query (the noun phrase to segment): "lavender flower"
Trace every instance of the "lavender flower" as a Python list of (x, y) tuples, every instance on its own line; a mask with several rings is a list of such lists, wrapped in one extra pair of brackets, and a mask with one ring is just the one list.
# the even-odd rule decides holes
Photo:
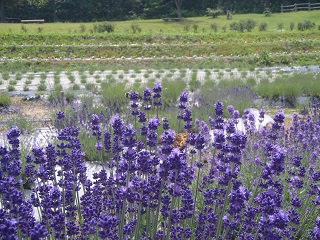
[(131, 101), (131, 106), (130, 104), (131, 109), (131, 113), (134, 117), (135, 116), (139, 115), (139, 106), (137, 102), (139, 98), (139, 96), (138, 92), (137, 92), (130, 90), (129, 94), (129, 98)]
[(151, 109), (152, 99), (152, 94), (151, 89), (147, 87), (143, 92), (143, 94), (142, 98), (144, 102), (144, 110), (149, 111)]
[(187, 108), (188, 98), (188, 92), (185, 91), (181, 93), (179, 100), (179, 109), (185, 109)]
[(93, 136), (95, 136), (97, 140), (100, 140), (101, 138), (102, 130), (101, 132), (100, 124), (100, 120), (98, 115), (96, 114), (92, 114), (92, 118), (91, 123), (92, 132)]
[(162, 87), (161, 83), (157, 82), (154, 87), (153, 90), (153, 102), (154, 106), (162, 106), (161, 94), (162, 92)]

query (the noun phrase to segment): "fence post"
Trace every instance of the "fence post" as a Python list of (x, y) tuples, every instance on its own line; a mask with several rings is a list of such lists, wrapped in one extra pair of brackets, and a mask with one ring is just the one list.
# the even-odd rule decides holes
[(294, 5), (294, 11), (298, 10), (297, 9), (296, 2)]
[(308, 11), (312, 10), (311, 9), (311, 5), (309, 1), (308, 3)]
[(283, 13), (283, 4), (281, 4), (281, 13)]

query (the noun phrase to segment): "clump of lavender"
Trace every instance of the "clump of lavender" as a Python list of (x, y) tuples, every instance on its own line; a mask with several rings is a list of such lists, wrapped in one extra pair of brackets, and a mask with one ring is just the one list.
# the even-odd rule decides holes
[[(284, 114), (282, 110), (276, 114), (272, 128), (255, 129), (255, 121), (262, 121), (265, 113), (262, 108), (258, 119), (254, 119), (250, 112), (246, 111), (247, 130), (245, 134), (235, 127), (240, 120), (240, 112), (230, 105), (227, 109), (231, 119), (225, 119), (223, 102), (215, 103), (215, 115), (210, 117), (209, 125), (203, 120), (193, 119), (191, 109), (187, 109), (187, 92), (181, 93), (179, 106), (181, 119), (185, 122), (185, 132), (195, 125), (193, 133), (189, 133), (186, 145), (180, 149), (173, 146), (177, 134), (169, 127), (169, 118), (160, 119), (147, 110), (150, 117), (140, 110), (136, 117), (141, 124), (140, 129), (130, 122), (132, 118), (125, 119), (121, 116), (106, 117), (95, 114), (85, 120), (87, 126), (86, 131), (92, 132), (100, 146), (96, 151), (103, 149), (110, 163), (94, 174), (92, 180), (86, 177), (86, 165), (83, 160), (84, 154), (79, 137), (79, 130), (74, 123), (60, 130), (57, 137), (59, 141), (44, 148), (35, 146), (26, 160), (23, 179), (21, 172), (19, 129), (15, 127), (7, 133), (9, 147), (0, 146), (0, 235), (12, 239), (39, 239), (43, 238), (58, 239), (242, 239), (296, 239), (305, 238), (318, 239), (320, 226), (317, 214), (320, 203), (320, 174), (318, 161), (320, 128), (316, 110), (313, 116), (300, 119), (298, 115), (293, 115), (293, 124), (286, 132), (284, 128)], [(152, 100), (160, 107), (162, 86), (157, 83), (153, 91), (146, 89), (144, 106), (151, 104)], [(26, 201), (23, 194), (25, 182), (31, 190), (31, 199)], [(38, 219), (34, 218), (33, 207), (39, 212)], [(136, 93), (131, 90), (133, 104), (136, 99)], [(134, 104), (131, 110), (137, 111)], [(102, 136), (102, 129), (107, 129)]]

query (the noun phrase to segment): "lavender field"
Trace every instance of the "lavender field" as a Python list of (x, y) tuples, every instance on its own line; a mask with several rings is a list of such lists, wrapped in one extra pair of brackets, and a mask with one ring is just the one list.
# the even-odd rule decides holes
[[(140, 95), (134, 91), (128, 92), (128, 111), (110, 115), (108, 109), (78, 118), (62, 111), (57, 112), (55, 126), (58, 131), (56, 139), (43, 148), (36, 145), (25, 159), (21, 158), (20, 130), (15, 126), (7, 132), (8, 145), (0, 147), (0, 205), (0, 239), (320, 239), (320, 226), (319, 207), (320, 201), (319, 180), (319, 142), (320, 104), (316, 101), (310, 108), (306, 116), (294, 114), (291, 126), (284, 126), (285, 115), (281, 109), (273, 117), (273, 125), (262, 126), (266, 111), (261, 108), (258, 119), (248, 110), (241, 112), (217, 100), (208, 119), (198, 119), (193, 116), (194, 106), (190, 104), (189, 92), (181, 92), (178, 103), (168, 116), (164, 116), (162, 99), (164, 92), (160, 83), (156, 83), (152, 88), (146, 88)], [(96, 162), (100, 164), (102, 170), (94, 173), (92, 178), (87, 177), (86, 160), (89, 154), (94, 154)], [(91, 153), (84, 150), (86, 146), (80, 142), (84, 133), (89, 134), (94, 144)], [(241, 117), (246, 128), (241, 132), (237, 127)], [(170, 126), (172, 122), (179, 122), (174, 131)], [(32, 193), (30, 199), (24, 194), (31, 189)]]

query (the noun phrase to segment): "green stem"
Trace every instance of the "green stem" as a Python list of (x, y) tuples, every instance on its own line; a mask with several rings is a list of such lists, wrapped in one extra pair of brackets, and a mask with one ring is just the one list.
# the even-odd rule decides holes
[(158, 221), (159, 213), (161, 205), (161, 201), (162, 191), (164, 183), (163, 179), (162, 181), (161, 179), (161, 184), (158, 196), (158, 204), (155, 217), (154, 219), (153, 230), (153, 238), (151, 239), (155, 239), (157, 230)]
[(191, 229), (196, 229), (194, 228), (193, 228), (195, 217), (196, 205), (197, 201), (198, 189), (199, 185), (200, 173), (200, 169), (198, 169), (197, 179), (196, 186), (195, 198), (194, 202), (194, 206), (192, 218), (191, 223)]
[[(123, 199), (122, 211), (121, 216), (120, 224), (119, 233), (119, 238), (120, 240), (123, 239), (123, 230), (125, 217), (126, 207), (126, 199)], [(129, 170), (127, 173), (126, 184), (126, 189), (128, 189), (128, 185), (130, 176)]]
[(170, 239), (169, 236), (170, 238), (171, 224), (172, 224), (171, 221), (172, 212), (175, 205), (176, 197), (172, 197), (172, 201), (170, 211), (168, 222), (167, 230), (166, 239)]
[(220, 213), (218, 224), (217, 232), (216, 234), (216, 238), (218, 238), (221, 230), (222, 230), (223, 217), (222, 214), (224, 214), (225, 211), (227, 206), (228, 200), (227, 196), (229, 195), (231, 188), (231, 180), (228, 185), (228, 187), (227, 192), (225, 196), (226, 196), (224, 203), (223, 209)]

